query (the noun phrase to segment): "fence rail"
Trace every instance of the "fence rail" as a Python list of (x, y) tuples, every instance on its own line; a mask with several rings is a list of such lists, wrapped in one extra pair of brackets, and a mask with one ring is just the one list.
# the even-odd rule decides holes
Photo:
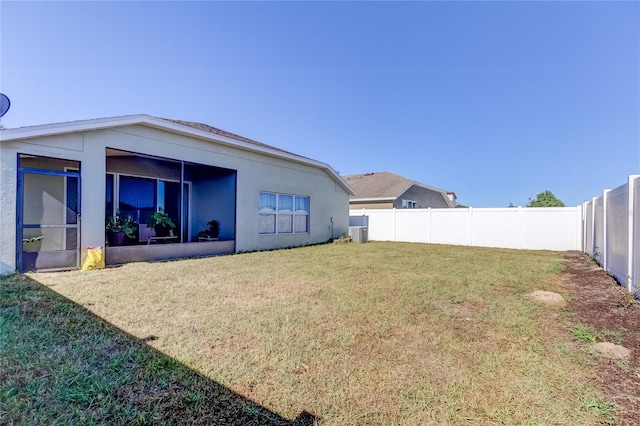
[(416, 242), (490, 247), (524, 249), (582, 250), (582, 206), (558, 208), (467, 208), (445, 209), (362, 209), (350, 211), (351, 221), (357, 221), (356, 216), (368, 216), (368, 225), (369, 239), (376, 240)]
[(575, 207), (551, 208), (481, 208), (447, 209), (366, 209), (350, 210), (350, 221), (357, 225), (368, 225), (369, 240), (401, 241), (521, 249), (580, 250), (592, 256), (603, 268), (630, 291), (640, 296), (640, 175), (633, 175), (628, 177), (628, 182), (612, 190), (604, 190), (602, 195)]

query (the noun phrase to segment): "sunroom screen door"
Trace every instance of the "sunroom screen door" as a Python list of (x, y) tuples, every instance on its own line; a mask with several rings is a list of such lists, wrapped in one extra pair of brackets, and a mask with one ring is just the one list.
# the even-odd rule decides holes
[(18, 178), (17, 235), (17, 264), (20, 272), (35, 271), (53, 271), (79, 268), (80, 264), (80, 174), (76, 171), (59, 171), (40, 169), (20, 168)]

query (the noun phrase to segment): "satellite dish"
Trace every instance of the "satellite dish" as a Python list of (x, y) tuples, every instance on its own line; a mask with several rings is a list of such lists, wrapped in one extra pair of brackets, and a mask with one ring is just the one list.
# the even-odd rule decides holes
[(11, 104), (9, 98), (5, 95), (1, 93), (0, 94), (0, 117), (4, 116), (7, 111), (9, 110)]

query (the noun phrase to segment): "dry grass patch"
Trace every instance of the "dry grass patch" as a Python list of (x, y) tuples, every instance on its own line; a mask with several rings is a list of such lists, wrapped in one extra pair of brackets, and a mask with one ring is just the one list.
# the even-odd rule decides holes
[(562, 343), (570, 338), (546, 311), (525, 296), (536, 289), (553, 290), (554, 278), (560, 275), (562, 254), (555, 252), (503, 250), (402, 243), (371, 243), (328, 245), (167, 263), (135, 264), (100, 271), (32, 275), (36, 279), (135, 336), (148, 339), (148, 344), (288, 419), (306, 410), (321, 418), (325, 425), (360, 424), (585, 424), (600, 421), (603, 417), (582, 401), (601, 398), (590, 384), (591, 370)]
[(96, 424), (133, 425), (161, 424), (302, 426), (314, 423), (310, 415), (300, 415), (295, 422), (287, 420), (186, 367), (170, 357), (157, 351), (27, 277), (20, 275), (0, 280), (0, 424), (14, 425), (92, 425)]

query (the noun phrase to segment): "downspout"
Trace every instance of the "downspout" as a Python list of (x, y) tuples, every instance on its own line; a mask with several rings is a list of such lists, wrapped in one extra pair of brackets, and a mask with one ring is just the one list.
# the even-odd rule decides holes
[(331, 227), (331, 238), (333, 239), (335, 238), (334, 233), (334, 224), (332, 216), (330, 217)]

